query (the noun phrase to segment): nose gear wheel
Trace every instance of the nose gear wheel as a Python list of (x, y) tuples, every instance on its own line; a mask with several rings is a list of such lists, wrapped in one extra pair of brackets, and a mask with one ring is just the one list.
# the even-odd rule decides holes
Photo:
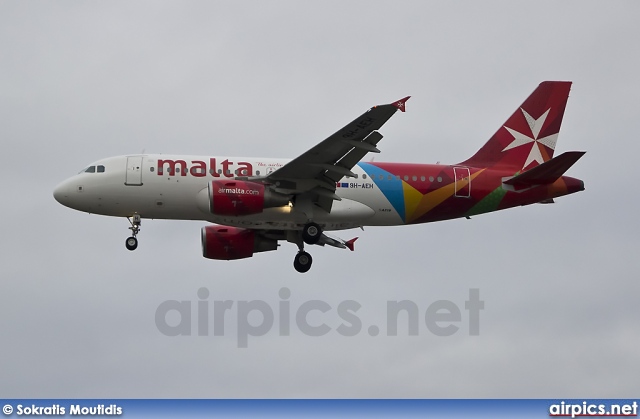
[(141, 221), (141, 216), (138, 214), (134, 214), (133, 217), (126, 217), (132, 226), (128, 228), (132, 231), (132, 236), (126, 239), (125, 244), (126, 248), (131, 251), (135, 250), (138, 246), (138, 241), (136, 237), (140, 231)]

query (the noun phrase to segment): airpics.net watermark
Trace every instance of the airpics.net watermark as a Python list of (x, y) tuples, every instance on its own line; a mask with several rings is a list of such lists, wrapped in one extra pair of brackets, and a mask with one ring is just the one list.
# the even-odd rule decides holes
[[(332, 305), (322, 300), (308, 300), (292, 306), (290, 289), (283, 287), (278, 291), (279, 301), (273, 305), (263, 300), (211, 300), (209, 290), (203, 286), (197, 292), (197, 300), (165, 300), (157, 308), (155, 314), (155, 323), (159, 332), (166, 336), (211, 336), (225, 336), (232, 321), (236, 331), (238, 348), (248, 348), (249, 338), (264, 336), (276, 328), (279, 336), (290, 336), (293, 324), (301, 334), (315, 337), (327, 335), (333, 331), (341, 336), (350, 337), (358, 335), (363, 331), (363, 323), (357, 312), (363, 307), (357, 300), (344, 300), (336, 305)], [(462, 310), (455, 302), (448, 300), (435, 300), (421, 309), (419, 304), (412, 300), (388, 300), (385, 307), (386, 323), (383, 332), (388, 336), (398, 336), (399, 327), (409, 336), (417, 336), (422, 327), (435, 336), (452, 336), (460, 330), (460, 324), (466, 320), (468, 324), (468, 332), (470, 336), (478, 336), (480, 331), (480, 311), (484, 309), (484, 301), (480, 299), (480, 291), (476, 288), (470, 288)], [(371, 336), (378, 336), (382, 329), (376, 325), (369, 325), (365, 331)], [(330, 324), (337, 324), (334, 328)]]

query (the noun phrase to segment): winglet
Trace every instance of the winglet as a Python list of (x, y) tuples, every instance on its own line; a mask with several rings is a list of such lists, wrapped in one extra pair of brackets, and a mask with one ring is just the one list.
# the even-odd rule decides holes
[(406, 104), (405, 106), (406, 101), (411, 97), (409, 96), (392, 103), (391, 105), (395, 107), (401, 111), (401, 112), (405, 112)]
[(349, 250), (354, 251), (354, 244), (358, 237), (356, 237), (350, 240), (345, 242), (345, 244)]

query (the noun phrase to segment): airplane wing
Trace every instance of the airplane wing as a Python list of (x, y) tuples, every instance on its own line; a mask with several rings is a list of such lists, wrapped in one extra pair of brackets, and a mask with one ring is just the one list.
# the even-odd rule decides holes
[(369, 152), (379, 153), (376, 144), (384, 137), (377, 131), (397, 110), (405, 112), (405, 104), (409, 96), (390, 104), (375, 106), (326, 139), (266, 177), (266, 181), (277, 191), (303, 197), (326, 211), (330, 212), (333, 200), (341, 200), (335, 193), (336, 182), (345, 177), (355, 177), (351, 169)]
[(325, 233), (323, 233), (319, 240), (317, 244), (322, 246), (327, 245), (343, 249), (348, 249), (354, 252), (354, 244), (358, 237), (356, 237), (350, 240), (346, 241), (337, 237), (331, 236)]

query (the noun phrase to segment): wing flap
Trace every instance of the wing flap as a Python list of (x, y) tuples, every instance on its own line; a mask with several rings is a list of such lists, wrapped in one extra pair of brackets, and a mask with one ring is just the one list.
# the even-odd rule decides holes
[[(364, 148), (357, 148), (355, 147), (340, 159), (337, 165), (343, 167), (348, 167), (352, 168), (369, 152)], [(371, 144), (369, 145), (375, 146), (383, 137), (378, 131), (374, 131), (368, 136), (366, 138), (362, 143)], [(329, 179), (335, 183), (344, 177), (330, 171), (325, 172), (325, 177)]]

